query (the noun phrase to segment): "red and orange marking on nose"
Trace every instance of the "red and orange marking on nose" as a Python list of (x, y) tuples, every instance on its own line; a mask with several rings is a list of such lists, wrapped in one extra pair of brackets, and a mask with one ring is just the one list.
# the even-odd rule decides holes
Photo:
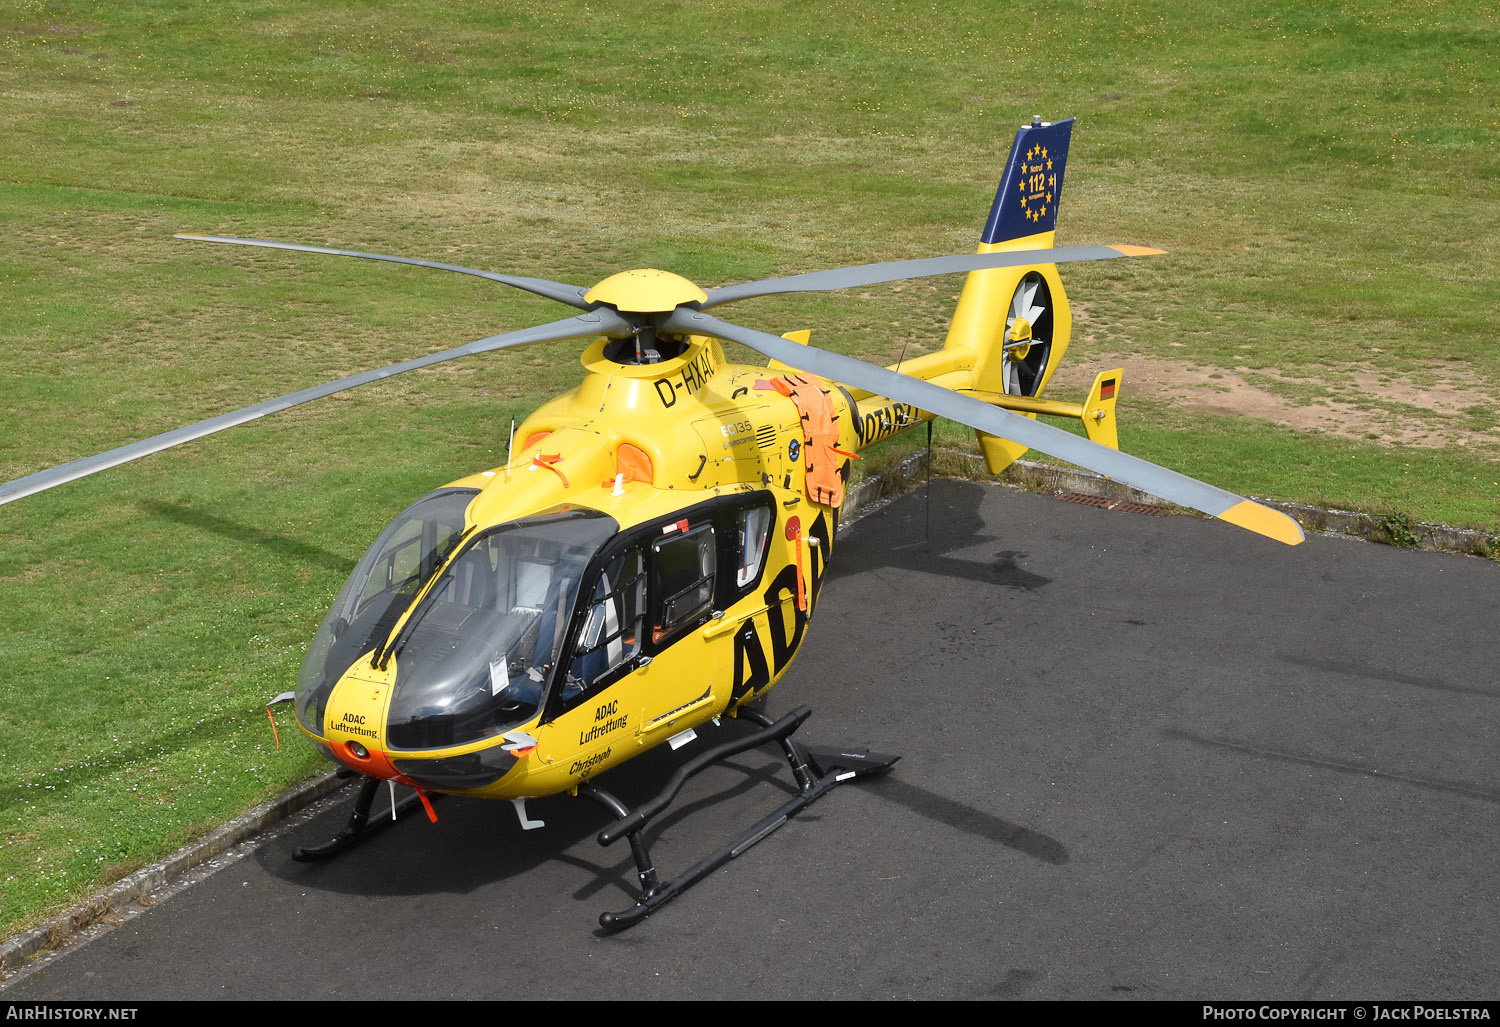
[(338, 759), (359, 773), (382, 780), (388, 780), (413, 789), (418, 796), (430, 820), (435, 823), (437, 819), (435, 812), (423, 788), (399, 771), (386, 753), (377, 749), (370, 749), (357, 741), (346, 742), (330, 740), (328, 744), (331, 750)]

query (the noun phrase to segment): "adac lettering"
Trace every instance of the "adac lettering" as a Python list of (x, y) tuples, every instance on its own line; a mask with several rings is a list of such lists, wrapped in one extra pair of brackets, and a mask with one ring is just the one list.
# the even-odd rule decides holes
[[(795, 566), (787, 565), (775, 578), (765, 592), (765, 601), (770, 608), (767, 618), (770, 630), (774, 671), (778, 673), (788, 663), (800, 644), (808, 617), (807, 613), (798, 609), (795, 600), (797, 590)], [(789, 613), (792, 622), (789, 636), (787, 628), (786, 618)]]
[[(764, 687), (788, 665), (800, 645), (806, 625), (820, 589), (824, 562), (823, 557), (831, 548), (826, 518), (820, 514), (809, 532), (820, 544), (810, 548), (808, 569), (810, 602), (808, 611), (798, 610), (796, 603), (796, 566), (789, 564), (781, 570), (764, 591), (763, 599), (767, 606), (766, 621), (770, 636), (771, 658), (769, 663), (755, 621), (748, 621), (735, 637), (733, 701)], [(791, 619), (790, 631), (787, 622), (788, 615)]]
[(685, 363), (681, 371), (677, 374), (656, 379), (653, 383), (659, 398), (665, 408), (669, 408), (675, 404), (680, 393), (684, 392), (690, 396), (700, 390), (715, 374), (717, 369), (714, 365), (709, 351), (705, 348)]
[(753, 619), (745, 623), (734, 637), (734, 681), (731, 694), (731, 705), (738, 703), (746, 694), (760, 691), (771, 683), (771, 673)]
[(618, 714), (618, 700), (614, 700), (600, 706), (596, 710), (595, 722), (591, 728), (580, 731), (579, 745), (584, 745), (612, 732), (628, 726), (628, 713)]
[(921, 411), (916, 407), (909, 404), (893, 403), (854, 418), (854, 426), (862, 447), (881, 440), (917, 422), (920, 418)]
[(365, 726), (366, 720), (365, 715), (349, 712), (345, 712), (334, 727), (342, 733), (359, 737), (372, 738), (378, 738), (377, 732)]

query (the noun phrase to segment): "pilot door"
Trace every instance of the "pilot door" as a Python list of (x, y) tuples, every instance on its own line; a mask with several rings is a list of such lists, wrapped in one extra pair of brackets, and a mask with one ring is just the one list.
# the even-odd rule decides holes
[(567, 657), (568, 667), (555, 686), (547, 759), (553, 765), (563, 761), (572, 776), (587, 777), (724, 710), (732, 686), (735, 645), (724, 629), (726, 610), (738, 611), (759, 583), (773, 514), (769, 497), (707, 503), (670, 520), (645, 525), (617, 541), (613, 553), (607, 553), (594, 580), (583, 583), (588, 606), (581, 609)]
[(634, 754), (646, 696), (642, 672), (649, 661), (644, 651), (648, 632), (648, 547), (634, 542), (607, 553), (592, 580), (585, 581), (581, 614), (564, 655), (565, 663), (554, 686), (552, 726), (544, 757), (551, 764), (563, 763), (570, 775), (585, 778)]

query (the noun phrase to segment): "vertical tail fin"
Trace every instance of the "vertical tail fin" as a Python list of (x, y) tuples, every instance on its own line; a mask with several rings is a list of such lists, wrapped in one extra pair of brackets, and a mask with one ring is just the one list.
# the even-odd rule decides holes
[(1007, 165), (981, 238), (981, 244), (990, 245), (1054, 230), (1074, 118), (1070, 117), (1062, 121), (1045, 124), (1035, 117), (1031, 126), (1022, 127), (1017, 132)]
[[(1071, 316), (1055, 264), (977, 271), (967, 277), (944, 348), (966, 351), (972, 355), (972, 388), (980, 391), (1039, 398), (1067, 347), (1071, 329)], [(979, 253), (1016, 249), (1038, 249), (1052, 247), (1074, 117), (1050, 124), (1037, 119), (1018, 130), (977, 249)], [(979, 432), (977, 437), (991, 473), (997, 473), (1027, 451), (1025, 446)]]

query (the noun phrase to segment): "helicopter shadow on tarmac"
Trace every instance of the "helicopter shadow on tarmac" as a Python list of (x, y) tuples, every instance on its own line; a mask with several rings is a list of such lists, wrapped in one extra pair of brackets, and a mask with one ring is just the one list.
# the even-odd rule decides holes
[[(433, 805), (439, 821), (431, 825), (419, 811), (335, 858), (323, 863), (298, 863), (290, 857), (295, 845), (318, 842), (339, 832), (346, 818), (354, 789), (341, 789), (328, 809), (257, 850), (254, 857), (269, 874), (301, 887), (359, 896), (400, 896), (472, 893), (490, 885), (543, 871), (553, 879), (559, 864), (585, 872), (586, 881), (569, 874), (566, 890), (578, 902), (598, 902), (602, 892), (618, 896), (603, 902), (627, 905), (639, 894), (634, 863), (627, 845), (603, 849), (595, 836), (615, 819), (594, 803), (562, 795), (528, 802), (527, 815), (547, 825), (537, 831), (522, 831), (508, 803), (446, 795)], [(682, 800), (647, 827), (645, 836), (668, 874), (683, 868), (740, 818), (747, 823), (797, 792), (781, 758), (767, 747), (720, 763), (684, 787)], [(662, 747), (646, 753), (606, 776), (607, 787), (633, 808), (657, 793), (685, 757)], [(729, 722), (708, 737), (710, 744), (749, 732), (754, 725)], [(389, 815), (389, 800), (382, 790), (371, 816)], [(815, 823), (815, 813), (798, 819)], [(410, 792), (397, 788), (398, 801)]]
[[(840, 560), (837, 554), (829, 567), (827, 584), (834, 586), (841, 578), (857, 573), (897, 569), (1033, 592), (1045, 587), (1052, 580), (1018, 565), (1028, 554), (1012, 549), (998, 548), (989, 562), (949, 554), (988, 542), (1004, 547), (1004, 541), (987, 532), (989, 527), (978, 511), (982, 499), (992, 487), (978, 483), (947, 480), (938, 496), (931, 495), (930, 483), (910, 492), (894, 501), (902, 504), (904, 515), (883, 522), (879, 540), (856, 535), (839, 543), (858, 550), (858, 569), (853, 560)], [(934, 517), (944, 539), (935, 542), (930, 533)]]
[[(890, 570), (899, 570), (996, 587), (1006, 595), (1040, 592), (1052, 579), (1021, 565), (1028, 554), (1008, 547), (980, 513), (981, 502), (993, 489), (992, 485), (944, 479), (936, 492), (930, 482), (893, 500), (900, 507), (866, 523), (841, 540), (829, 570), (824, 586), (837, 591), (843, 579)], [(869, 794), (936, 824), (1009, 848), (1017, 853), (1055, 866), (1069, 863), (1070, 852), (1059, 840), (903, 778), (899, 764), (894, 774), (870, 787)], [(992, 543), (996, 549), (982, 557), (955, 554), (965, 551), (982, 552)]]

